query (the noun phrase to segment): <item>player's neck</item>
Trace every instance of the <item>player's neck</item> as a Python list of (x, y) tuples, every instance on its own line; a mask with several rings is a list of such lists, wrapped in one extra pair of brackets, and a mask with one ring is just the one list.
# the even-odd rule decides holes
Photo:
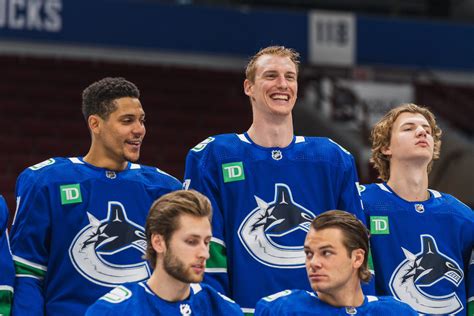
[(84, 161), (96, 167), (102, 168), (115, 171), (120, 171), (124, 170), (127, 166), (128, 162), (126, 161), (118, 161), (115, 159), (109, 157), (104, 153), (103, 153), (91, 146), (89, 151), (83, 158)]
[(337, 307), (358, 307), (362, 305), (364, 301), (364, 295), (361, 288), (360, 281), (357, 279), (354, 284), (346, 284), (343, 289), (338, 290), (333, 293), (325, 293), (317, 292), (318, 296), (321, 300), (330, 305)]
[(392, 165), (391, 163), (390, 177), (387, 183), (396, 194), (407, 201), (424, 201), (429, 198), (428, 185), (428, 179), (427, 166), (421, 166), (423, 167), (408, 165)]
[(275, 120), (271, 120), (255, 119), (247, 132), (252, 141), (258, 145), (264, 147), (278, 147), (283, 148), (288, 146), (292, 142), (294, 135), (292, 119), (290, 114), (290, 116), (283, 118)]
[(157, 267), (147, 282), (147, 284), (154, 293), (162, 299), (166, 301), (173, 302), (180, 301), (184, 300), (188, 298), (190, 294), (190, 284), (181, 282), (177, 280), (168, 274), (163, 270)]

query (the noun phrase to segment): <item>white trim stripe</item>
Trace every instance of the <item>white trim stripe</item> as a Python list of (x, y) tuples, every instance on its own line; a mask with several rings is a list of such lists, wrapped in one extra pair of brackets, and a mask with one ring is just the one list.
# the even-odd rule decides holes
[(378, 301), (378, 297), (369, 295), (366, 296), (369, 303), (370, 302)]
[(378, 185), (380, 189), (387, 192), (392, 193), (383, 183), (376, 183), (377, 187)]
[(16, 274), (15, 276), (18, 278), (30, 278), (39, 280), (43, 280), (43, 277), (39, 277), (27, 274)]
[(140, 164), (132, 163), (130, 165), (130, 169), (141, 169), (141, 165)]
[(251, 308), (242, 308), (244, 307), (241, 308), (242, 312), (247, 313), (254, 313), (255, 311), (255, 309)]
[(175, 179), (179, 182), (181, 183), (181, 181), (175, 177), (171, 175), (166, 172), (161, 170), (162, 169), (156, 168), (155, 168), (157, 172), (170, 177)]
[(151, 291), (147, 285), (143, 282), (139, 282), (139, 284), (138, 282), (139, 286), (143, 287), (145, 291), (151, 295), (155, 296), (155, 293)]
[(205, 271), (207, 273), (227, 273), (227, 268), (206, 268)]
[(0, 285), (0, 291), (8, 291), (13, 293), (14, 291), (13, 287), (12, 286), (4, 285)]
[(193, 291), (194, 295), (195, 294), (199, 293), (202, 289), (201, 285), (197, 283), (191, 283), (190, 286)]
[(84, 162), (82, 162), (79, 158), (75, 157), (69, 157), (71, 158), (67, 158), (73, 163), (78, 164), (84, 164)]
[(211, 237), (211, 242), (213, 242), (221, 245), (225, 247), (226, 247), (226, 245), (224, 241), (219, 239), (215, 237)]
[(242, 141), (250, 144), (252, 143), (246, 138), (244, 134), (237, 134), (238, 138)]
[(22, 258), (15, 255), (13, 255), (13, 260), (24, 264), (40, 270), (47, 271), (47, 267), (45, 266), (40, 265), (36, 263), (32, 262)]
[(296, 143), (298, 143), (305, 142), (305, 137), (303, 136), (296, 136), (295, 144)]
[(474, 302), (474, 296), (473, 296), (469, 298), (468, 297), (468, 302)]
[(428, 189), (433, 195), (436, 199), (437, 198), (441, 197), (441, 193), (437, 191), (432, 189)]

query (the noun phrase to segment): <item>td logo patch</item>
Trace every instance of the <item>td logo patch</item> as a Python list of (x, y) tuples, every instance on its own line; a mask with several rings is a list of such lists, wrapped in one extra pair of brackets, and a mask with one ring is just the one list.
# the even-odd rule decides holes
[(234, 163), (230, 163), (222, 164), (222, 166), (223, 178), (225, 183), (237, 181), (245, 180), (245, 176), (244, 172), (243, 163), (241, 162), (232, 162)]
[(390, 234), (389, 227), (389, 223), (388, 216), (370, 216), (370, 233), (374, 235), (379, 234)]
[(80, 184), (72, 184), (68, 185), (64, 185), (60, 186), (61, 202), (62, 205), (80, 203), (82, 202), (81, 190), (80, 189)]

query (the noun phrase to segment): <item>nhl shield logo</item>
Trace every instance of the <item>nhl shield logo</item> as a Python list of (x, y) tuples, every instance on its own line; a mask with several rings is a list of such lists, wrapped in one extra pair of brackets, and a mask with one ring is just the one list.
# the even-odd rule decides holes
[[(389, 282), (391, 291), (395, 298), (408, 304), (417, 311), (423, 314), (452, 315), (457, 313), (463, 309), (462, 302), (454, 291), (452, 291), (453, 287), (458, 287), (463, 279), (463, 272), (458, 263), (439, 251), (435, 239), (430, 235), (421, 235), (421, 251), (415, 254), (402, 247), (406, 259), (400, 263), (393, 273)], [(451, 283), (453, 286), (446, 286), (446, 293), (430, 294), (430, 287), (439, 282)]]
[(115, 179), (117, 176), (115, 172), (113, 171), (108, 171), (107, 169), (106, 173), (106, 177), (110, 179)]
[(294, 202), (290, 188), (285, 184), (279, 183), (275, 185), (275, 196), (273, 202), (266, 202), (262, 199), (255, 196), (257, 207), (249, 213), (240, 226), (238, 230), (239, 238), (245, 248), (253, 258), (265, 265), (280, 268), (302, 268), (305, 264), (305, 255), (303, 247), (305, 235), (309, 230), (311, 221), (315, 216), (312, 212)]
[(283, 157), (282, 152), (279, 150), (272, 150), (272, 158), (277, 161), (282, 159)]
[[(87, 279), (96, 284), (109, 287), (115, 287), (121, 284), (131, 282), (137, 282), (148, 278), (151, 274), (148, 265), (140, 258), (146, 251), (146, 239), (144, 228), (133, 222), (128, 219), (124, 206), (120, 202), (114, 201), (108, 202), (108, 213), (107, 218), (103, 220), (99, 220), (89, 213), (87, 213), (89, 220), (89, 225), (85, 226), (75, 237), (69, 249), (69, 254), (71, 261), (78, 272)], [(131, 256), (130, 251), (139, 253)]]

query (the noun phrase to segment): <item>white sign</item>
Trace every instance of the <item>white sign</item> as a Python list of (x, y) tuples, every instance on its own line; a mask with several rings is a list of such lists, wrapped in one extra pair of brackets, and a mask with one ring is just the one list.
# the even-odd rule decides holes
[(332, 13), (317, 11), (313, 11), (309, 13), (308, 26), (308, 49), (309, 61), (313, 64), (319, 64), (341, 66), (351, 66), (355, 64), (356, 30), (355, 15), (342, 13)]
[(370, 82), (361, 81), (361, 82), (341, 80), (340, 85), (348, 88), (354, 92), (359, 102), (363, 102), (367, 107), (368, 116), (368, 124), (370, 128), (387, 112), (391, 109), (403, 103), (412, 103), (414, 100), (414, 87), (410, 84), (406, 84)]

